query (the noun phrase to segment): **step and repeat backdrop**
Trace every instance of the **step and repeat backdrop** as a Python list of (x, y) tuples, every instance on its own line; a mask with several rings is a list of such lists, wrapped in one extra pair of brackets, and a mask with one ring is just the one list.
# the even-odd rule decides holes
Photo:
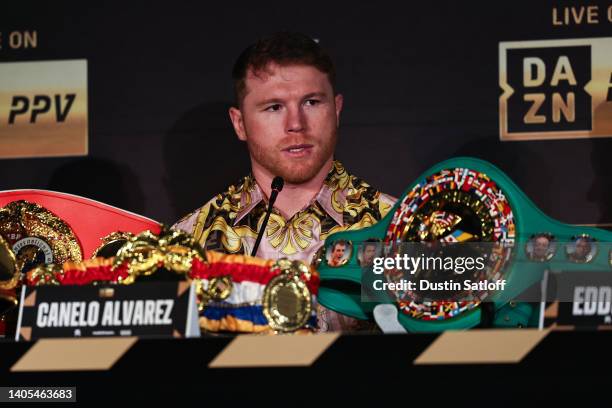
[(298, 3), (206, 2), (156, 4), (120, 2), (92, 5), (82, 2), (51, 2), (21, 1), (3, 5), (0, 15), (0, 189), (40, 188), (78, 194), (170, 223), (202, 204), (250, 170), (247, 148), (235, 137), (227, 111), (232, 102), (231, 68), (240, 51), (264, 34), (285, 30), (300, 31), (316, 39), (335, 59), (339, 91), (344, 95), (345, 107), (342, 116), (337, 156), (349, 170), (383, 191), (398, 196), (423, 171), (435, 163), (454, 156), (474, 156), (489, 160), (511, 176), (544, 212), (564, 222), (612, 227), (612, 3), (608, 1), (511, 1), (488, 4), (453, 2)]

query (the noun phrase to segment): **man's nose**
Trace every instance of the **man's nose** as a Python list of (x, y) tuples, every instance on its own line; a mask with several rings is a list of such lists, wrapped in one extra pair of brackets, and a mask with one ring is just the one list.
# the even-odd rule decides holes
[(291, 107), (287, 110), (286, 125), (286, 131), (295, 133), (302, 132), (306, 130), (306, 121), (305, 114), (303, 110), (300, 106)]

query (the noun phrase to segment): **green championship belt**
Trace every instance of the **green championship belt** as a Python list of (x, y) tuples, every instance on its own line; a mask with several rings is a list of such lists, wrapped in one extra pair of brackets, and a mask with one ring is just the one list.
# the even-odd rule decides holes
[[(525, 292), (539, 286), (545, 270), (571, 271), (610, 271), (610, 245), (612, 233), (601, 229), (564, 224), (548, 217), (500, 170), (488, 162), (474, 158), (462, 157), (448, 160), (434, 166), (421, 175), (404, 193), (386, 217), (373, 226), (356, 231), (339, 232), (327, 238), (319, 259), (320, 280), (319, 303), (332, 310), (359, 319), (371, 319), (374, 307), (380, 304), (393, 304), (398, 310), (398, 321), (408, 332), (437, 332), (450, 329), (465, 329), (477, 326), (500, 327), (534, 327), (538, 325), (541, 305), (533, 299), (525, 302), (521, 297)], [(488, 245), (491, 252), (485, 271), (487, 278), (506, 282), (502, 290), (486, 290), (462, 296), (439, 301), (416, 297), (413, 292), (381, 291), (373, 299), (363, 299), (363, 287), (371, 284), (371, 264), (364, 265), (363, 258), (366, 245), (377, 243), (380, 256), (389, 258), (400, 255), (402, 243), (425, 243), (434, 242), (470, 242), (474, 245)], [(338, 242), (344, 259), (333, 259), (334, 245)]]

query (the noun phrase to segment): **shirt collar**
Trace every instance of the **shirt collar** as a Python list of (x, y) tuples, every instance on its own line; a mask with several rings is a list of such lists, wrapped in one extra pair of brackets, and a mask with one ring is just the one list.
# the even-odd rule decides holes
[[(343, 226), (344, 224), (343, 218), (344, 206), (348, 192), (348, 181), (349, 175), (340, 162), (334, 161), (332, 167), (319, 191), (311, 203), (303, 209), (305, 209), (311, 206), (316, 202), (338, 225)], [(251, 174), (244, 181), (242, 192), (240, 199), (240, 208), (234, 221), (235, 225), (256, 207), (260, 202), (264, 200), (264, 193)]]

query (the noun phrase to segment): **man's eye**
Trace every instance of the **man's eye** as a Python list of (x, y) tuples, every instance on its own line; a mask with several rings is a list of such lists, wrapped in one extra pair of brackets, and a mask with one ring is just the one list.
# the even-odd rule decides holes
[(269, 106), (264, 110), (266, 111), (275, 112), (280, 110), (281, 109), (281, 105), (279, 104), (274, 104)]
[(309, 99), (305, 101), (305, 104), (308, 106), (314, 106), (319, 104), (320, 102), (320, 100), (314, 99)]

